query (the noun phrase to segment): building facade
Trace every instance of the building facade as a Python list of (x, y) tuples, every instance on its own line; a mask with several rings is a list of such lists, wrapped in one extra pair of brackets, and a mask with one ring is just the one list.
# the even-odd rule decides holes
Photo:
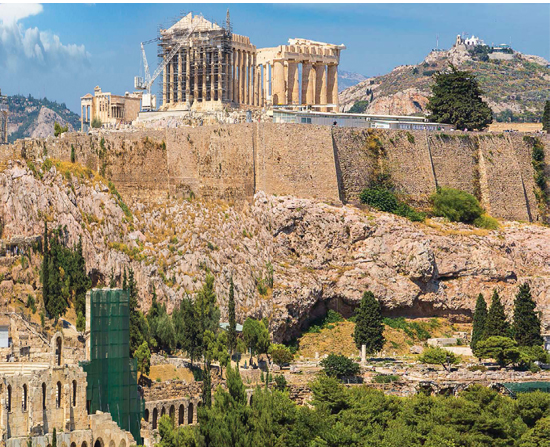
[(95, 86), (94, 95), (87, 94), (81, 98), (81, 129), (86, 132), (96, 118), (102, 125), (113, 126), (121, 124), (128, 124), (137, 118), (140, 110), (141, 93), (127, 93), (123, 96), (119, 95), (114, 95), (109, 92), (103, 92), (99, 86)]
[(160, 31), (159, 42), (159, 53), (166, 64), (163, 71), (161, 87), (163, 103), (160, 110), (221, 110), (227, 105), (261, 107), (273, 105), (330, 105), (330, 110), (337, 110), (338, 98), (337, 74), (340, 55), (345, 45), (335, 45), (303, 39), (290, 39), (287, 45), (270, 48), (257, 49), (247, 37), (232, 33), (228, 15), (224, 28), (199, 16), (194, 16), (190, 13), (171, 27)]

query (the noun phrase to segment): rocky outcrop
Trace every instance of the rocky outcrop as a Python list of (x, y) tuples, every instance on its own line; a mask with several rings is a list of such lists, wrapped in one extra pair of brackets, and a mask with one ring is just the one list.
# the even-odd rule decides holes
[(49, 108), (42, 106), (36, 120), (28, 130), (28, 136), (32, 138), (44, 138), (54, 134), (54, 127), (56, 121), (63, 127), (67, 125), (69, 131), (74, 131), (73, 126), (57, 113)]
[[(109, 191), (104, 179), (77, 165), (59, 164), (41, 175), (38, 163), (35, 174), (21, 162), (14, 161), (0, 175), (0, 216), (4, 225), (3, 238), (42, 234), (44, 218), (50, 222), (50, 228), (67, 225), (69, 245), (82, 238), (87, 267), (96, 284), (108, 284), (111, 274), (119, 281), (124, 268), (133, 267), (138, 282), (142, 309), (148, 310), (153, 284), (158, 296), (171, 311), (184, 296), (193, 294), (201, 285), (207, 270), (215, 274), (218, 299), (225, 319), (229, 277), (234, 278), (239, 321), (249, 315), (269, 318), (276, 339), (291, 338), (302, 325), (332, 308), (349, 315), (367, 289), (375, 292), (387, 315), (426, 316), (446, 316), (460, 320), (469, 320), (478, 293), (483, 292), (487, 298), (494, 288), (498, 289), (509, 311), (519, 284), (525, 281), (530, 283), (545, 323), (550, 323), (550, 228), (520, 223), (503, 223), (501, 230), (491, 232), (435, 220), (427, 223), (413, 223), (401, 217), (347, 206), (333, 206), (314, 200), (271, 196), (259, 191), (252, 202), (236, 207), (220, 200), (178, 199), (170, 195), (152, 202), (136, 201), (128, 205), (131, 214), (123, 210), (123, 202)], [(28, 282), (39, 292), (40, 284), (36, 277), (38, 268), (29, 272), (11, 271), (11, 275), (35, 274), (35, 280)], [(270, 265), (274, 271), (271, 289)]]

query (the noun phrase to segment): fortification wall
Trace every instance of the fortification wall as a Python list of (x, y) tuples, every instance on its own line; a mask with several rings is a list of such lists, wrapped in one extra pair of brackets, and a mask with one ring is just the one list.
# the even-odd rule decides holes
[[(29, 159), (49, 157), (70, 161), (72, 147), (77, 161), (98, 172), (114, 182), (121, 193), (127, 197), (139, 195), (140, 199), (170, 194), (236, 201), (250, 200), (255, 192), (262, 190), (269, 194), (288, 195), (334, 202), (358, 202), (360, 191), (370, 182), (385, 175), (406, 196), (418, 206), (427, 206), (430, 196), (439, 185), (461, 189), (476, 195), (488, 212), (496, 217), (515, 220), (536, 221), (541, 219), (540, 205), (535, 194), (534, 172), (531, 159), (532, 147), (520, 134), (481, 134), (412, 132), (287, 124), (256, 123), (248, 124), (184, 127), (159, 131), (113, 131), (91, 136), (75, 133), (42, 140), (23, 140), (2, 149), (0, 162), (19, 154)], [(544, 145), (547, 160), (546, 171), (550, 175), (550, 138), (545, 135), (536, 135)]]

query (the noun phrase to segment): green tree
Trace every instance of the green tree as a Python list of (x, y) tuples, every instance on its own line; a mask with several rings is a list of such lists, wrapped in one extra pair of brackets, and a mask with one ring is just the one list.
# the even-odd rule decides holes
[(52, 439), (52, 447), (57, 447), (57, 436), (56, 429), (54, 426), (53, 430)]
[(382, 317), (380, 304), (372, 292), (368, 291), (364, 293), (359, 309), (356, 311), (356, 323), (354, 333), (354, 340), (358, 350), (365, 344), (367, 353), (372, 354), (378, 352), (383, 348), (385, 340), (383, 334), (384, 330), (384, 326), (382, 322)]
[(434, 364), (443, 366), (448, 372), (448, 365), (458, 364), (460, 361), (460, 357), (449, 351), (439, 347), (430, 347), (425, 349), (421, 355), (418, 360), (422, 363), (429, 364)]
[(259, 321), (250, 317), (245, 320), (243, 327), (243, 338), (250, 351), (252, 361), (252, 355), (267, 354), (270, 346), (269, 332), (263, 321)]
[(533, 428), (528, 431), (522, 436), (517, 445), (520, 447), (541, 447), (550, 445), (550, 416), (542, 418), (537, 422)]
[(448, 218), (450, 221), (467, 223), (472, 224), (483, 215), (483, 209), (476, 198), (472, 195), (466, 192), (457, 189), (441, 187), (431, 197), (434, 215)]
[(93, 285), (90, 278), (86, 272), (86, 268), (85, 259), (83, 255), (82, 240), (79, 236), (79, 240), (72, 254), (70, 273), (71, 290), (74, 295), (75, 310), (85, 316), (86, 306), (85, 307), (86, 293)]
[(483, 338), (486, 339), (492, 336), (499, 336), (506, 337), (509, 332), (509, 323), (507, 322), (505, 312), (498, 293), (496, 289), (493, 292), (491, 304), (487, 316), (485, 326), (485, 330)]
[(358, 375), (360, 368), (358, 364), (344, 355), (329, 354), (327, 357), (320, 361), (320, 365), (327, 376), (341, 378), (346, 377)]
[(426, 108), (431, 112), (430, 119), (440, 123), (445, 123), (453, 125), (458, 129), (481, 130), (487, 127), (492, 121), (492, 111), (482, 98), (483, 93), (473, 73), (468, 71), (460, 71), (454, 65), (450, 65), (450, 70), (443, 72), (436, 72), (433, 77), (432, 94)]
[(520, 352), (517, 343), (513, 340), (507, 337), (499, 336), (491, 336), (486, 339), (479, 341), (477, 345), (477, 355), (481, 358), (492, 358), (502, 367), (503, 367), (516, 362), (520, 359)]
[(232, 353), (236, 347), (237, 342), (236, 321), (235, 303), (234, 294), (234, 284), (232, 276), (230, 282), (229, 294), (228, 303), (228, 318), (229, 322), (228, 333), (228, 344), (230, 352)]
[(544, 130), (549, 133), (550, 133), (550, 100), (546, 100), (543, 114), (542, 119), (543, 130)]
[(78, 312), (77, 316), (76, 325), (77, 330), (81, 332), (85, 331), (86, 319), (82, 313), (83, 312)]
[(202, 356), (206, 347), (202, 338), (207, 330), (215, 334), (219, 330), (220, 311), (217, 305), (217, 298), (214, 289), (214, 278), (211, 274), (207, 274), (206, 277), (205, 282), (197, 294), (194, 305), (195, 311), (195, 316), (197, 320), (198, 328), (198, 332), (197, 334), (199, 343), (198, 348)]
[(179, 313), (177, 318), (182, 322), (176, 326), (180, 329), (176, 331), (176, 337), (180, 345), (187, 353), (192, 363), (201, 356), (201, 352), (202, 334), (199, 333), (199, 325), (197, 321), (193, 302), (188, 298), (184, 298), (180, 303)]
[(348, 398), (345, 387), (342, 384), (335, 376), (325, 375), (319, 375), (310, 385), (313, 396), (312, 405), (319, 407), (326, 407), (333, 414), (338, 413), (344, 409), (349, 407)]
[(71, 144), (71, 153), (70, 157), (71, 159), (71, 163), (75, 163), (76, 161), (76, 156), (75, 149), (73, 144)]
[(125, 268), (123, 279), (123, 289), (127, 290), (129, 295), (129, 309), (130, 319), (129, 323), (130, 341), (130, 355), (133, 359), (135, 351), (145, 342), (150, 340), (150, 334), (147, 320), (141, 311), (139, 310), (137, 282), (135, 280), (133, 268), (130, 268), (127, 275)]
[(137, 368), (141, 375), (140, 380), (144, 375), (148, 375), (150, 371), (150, 367), (151, 353), (148, 344), (145, 340), (135, 352), (135, 357), (137, 361)]
[(541, 334), (541, 323), (539, 318), (535, 311), (536, 305), (532, 297), (529, 284), (523, 283), (520, 287), (515, 299), (514, 306), (514, 311), (512, 328), (512, 332), (517, 343), (521, 346), (538, 346), (542, 345), (543, 341)]
[(54, 136), (57, 137), (63, 133), (67, 132), (68, 130), (68, 124), (62, 127), (58, 122), (55, 122), (54, 125)]
[(92, 120), (91, 125), (92, 128), (101, 128), (102, 126), (102, 121), (98, 118), (97, 117)]
[(480, 293), (477, 298), (476, 305), (473, 316), (473, 327), (470, 345), (471, 349), (475, 353), (476, 346), (478, 342), (483, 339), (485, 331), (485, 327), (487, 315), (487, 306), (484, 298), (482, 294)]
[(157, 342), (158, 348), (163, 350), (169, 354), (171, 354), (175, 348), (176, 344), (176, 338), (174, 328), (171, 317), (165, 312), (160, 316), (158, 318), (156, 322), (155, 338)]
[(49, 239), (47, 221), (44, 221), (44, 232), (42, 248), (43, 255), (43, 259), (41, 271), (42, 293), (44, 307), (46, 308), (48, 304), (50, 295), (49, 294), (48, 282), (49, 278)]
[(293, 361), (294, 356), (288, 347), (284, 345), (280, 344), (272, 344), (269, 349), (269, 353), (274, 363), (280, 367), (287, 363), (289, 363)]

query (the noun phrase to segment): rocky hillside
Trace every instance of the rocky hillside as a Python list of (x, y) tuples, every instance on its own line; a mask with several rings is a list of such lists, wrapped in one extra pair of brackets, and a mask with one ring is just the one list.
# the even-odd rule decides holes
[[(230, 275), (234, 278), (239, 319), (249, 315), (269, 317), (276, 339), (291, 338), (303, 326), (333, 308), (348, 316), (367, 288), (375, 292), (387, 315), (417, 317), (446, 316), (458, 321), (468, 320), (479, 291), (488, 297), (494, 287), (499, 289), (509, 310), (519, 283), (529, 280), (546, 324), (550, 323), (550, 228), (520, 223), (504, 223), (501, 230), (491, 232), (443, 222), (413, 223), (403, 218), (348, 206), (336, 207), (312, 200), (273, 196), (257, 193), (252, 203), (237, 207), (223, 201), (187, 200), (168, 196), (151, 203), (137, 201), (126, 204), (114, 186), (87, 168), (63, 162), (46, 163), (9, 161), (0, 174), (0, 215), (4, 243), (17, 236), (42, 235), (44, 218), (48, 220), (50, 229), (58, 225), (67, 227), (70, 245), (82, 237), (86, 265), (95, 285), (108, 284), (111, 273), (120, 282), (123, 269), (130, 266), (134, 269), (139, 288), (141, 306), (147, 311), (151, 301), (153, 284), (159, 297), (170, 310), (187, 294), (193, 295), (209, 270), (216, 276), (216, 287), (224, 319)], [(0, 303), (4, 306), (14, 300), (26, 301), (29, 294), (40, 297), (39, 254), (35, 252), (31, 264), (15, 256), (0, 258)]]
[(57, 122), (63, 126), (68, 125), (70, 131), (80, 129), (80, 117), (68, 109), (64, 103), (60, 104), (54, 101), (49, 101), (47, 98), (39, 99), (34, 98), (30, 95), (26, 97), (19, 95), (8, 96), (8, 105), (10, 113), (8, 123), (8, 135), (9, 143), (21, 138), (30, 137), (37, 138), (46, 137), (54, 134), (54, 123)]
[(505, 119), (513, 115), (514, 119), (529, 121), (540, 120), (545, 101), (550, 99), (550, 67), (547, 61), (537, 56), (524, 55), (518, 52), (510, 56), (512, 60), (496, 60), (483, 58), (472, 54), (462, 45), (453, 47), (447, 51), (432, 51), (420, 64), (399, 66), (386, 75), (370, 78), (341, 92), (339, 98), (343, 111), (349, 111), (356, 104), (355, 110), (375, 114), (409, 115), (426, 113), (426, 106), (433, 74), (437, 71), (446, 68), (451, 62), (460, 68), (473, 71), (477, 76), (481, 86), (486, 93), (485, 97), (498, 119)]

